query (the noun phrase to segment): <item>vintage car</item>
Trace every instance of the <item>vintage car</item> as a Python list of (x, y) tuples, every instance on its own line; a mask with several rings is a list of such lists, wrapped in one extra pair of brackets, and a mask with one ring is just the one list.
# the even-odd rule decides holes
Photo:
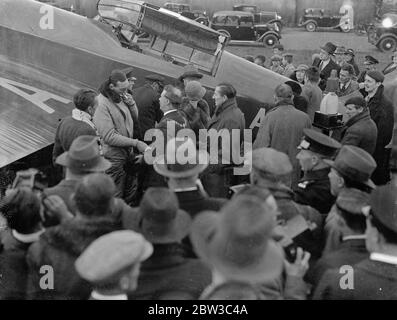
[(206, 13), (206, 11), (200, 10), (192, 10), (189, 4), (172, 3), (168, 2), (163, 5), (163, 8), (180, 14), (183, 16), (196, 21), (207, 26), (209, 25), (209, 19)]
[(259, 11), (257, 7), (258, 6), (253, 5), (239, 4), (233, 6), (233, 11), (241, 11), (250, 12), (254, 14), (254, 20), (255, 24), (276, 24), (278, 28), (277, 32), (278, 31), (281, 32), (283, 25), (282, 18), (277, 12), (271, 11)]
[(351, 14), (347, 11), (334, 15), (331, 14), (329, 10), (327, 10), (320, 8), (308, 8), (304, 10), (304, 13), (300, 20), (298, 24), (299, 27), (305, 27), (308, 32), (313, 32), (320, 28), (337, 29), (343, 32), (350, 32), (353, 28), (353, 23)]
[(281, 36), (273, 24), (267, 24), (255, 25), (253, 13), (241, 11), (220, 11), (214, 13), (210, 26), (213, 29), (228, 36), (233, 41), (246, 41), (262, 43), (268, 47), (272, 47), (280, 42)]
[(388, 13), (383, 16), (380, 22), (374, 24), (374, 25), (368, 32), (368, 41), (378, 47), (381, 51), (386, 52), (394, 52), (397, 48), (397, 13)]

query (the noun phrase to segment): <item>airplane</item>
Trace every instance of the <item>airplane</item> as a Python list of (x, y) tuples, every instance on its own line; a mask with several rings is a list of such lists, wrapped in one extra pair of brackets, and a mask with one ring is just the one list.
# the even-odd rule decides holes
[[(223, 34), (173, 12), (141, 1), (129, 0), (99, 0), (98, 5), (101, 21), (91, 19), (32, 0), (1, 0), (0, 8), (0, 168), (52, 145), (59, 120), (71, 114), (73, 94), (81, 87), (97, 89), (113, 70), (133, 66), (137, 80), (135, 87), (143, 85), (145, 75), (154, 73), (162, 75), (171, 83), (181, 75), (187, 63), (195, 65), (204, 76), (201, 82), (211, 92), (219, 82), (229, 82), (237, 88), (239, 106), (245, 115), (247, 128), (257, 130), (268, 105), (273, 104), (273, 93), (276, 86), (286, 81), (286, 78), (229, 53), (226, 49), (228, 39)], [(126, 38), (133, 45), (139, 30), (149, 33), (152, 39), (148, 47), (138, 52), (125, 45)], [(51, 162), (48, 155), (44, 161)]]

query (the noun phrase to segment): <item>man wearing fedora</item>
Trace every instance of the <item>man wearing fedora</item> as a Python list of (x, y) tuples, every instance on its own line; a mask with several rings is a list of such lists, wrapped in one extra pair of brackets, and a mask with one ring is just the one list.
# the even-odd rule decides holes
[(327, 81), (331, 74), (331, 70), (336, 70), (339, 75), (340, 67), (332, 58), (337, 47), (331, 42), (327, 42), (323, 47), (320, 47), (320, 53), (319, 57), (314, 59), (313, 66), (318, 67), (320, 72), (320, 76), (321, 80), (319, 86), (322, 91), (325, 91)]
[(218, 211), (226, 201), (225, 199), (215, 198), (209, 197), (203, 188), (199, 176), (208, 166), (209, 156), (207, 152), (203, 150), (197, 150), (196, 154), (190, 154), (185, 164), (177, 163), (172, 163), (167, 159), (172, 159), (172, 155), (182, 154), (184, 150), (196, 150), (194, 142), (190, 139), (185, 139), (174, 138), (167, 143), (166, 151), (166, 155), (171, 155), (167, 157), (162, 156), (154, 160), (154, 170), (166, 179), (169, 189), (173, 190), (177, 196), (181, 209), (185, 210), (193, 218), (202, 211), (209, 210)]
[(137, 289), (141, 263), (150, 257), (153, 252), (153, 246), (140, 234), (130, 230), (125, 230), (121, 231), (115, 231), (100, 237), (92, 242), (82, 253), (75, 262), (75, 268), (80, 277), (88, 282), (94, 287), (89, 300), (127, 300), (127, 293), (131, 292)]
[(301, 204), (309, 205), (324, 215), (328, 214), (336, 199), (331, 193), (331, 189), (328, 174), (330, 170), (329, 166), (324, 160), (329, 159), (333, 159), (337, 152), (341, 146), (337, 141), (313, 129), (304, 129), (304, 138), (298, 148), (300, 150), (296, 157), (304, 174), (298, 185), (294, 190), (295, 196), (295, 201)]
[[(65, 167), (65, 178), (57, 185), (50, 188), (44, 189), (43, 194), (45, 196), (58, 195), (64, 202), (69, 210), (74, 216), (76, 213), (76, 206), (71, 197), (77, 185), (88, 175), (92, 173), (103, 173), (111, 166), (110, 162), (100, 155), (98, 143), (98, 138), (94, 136), (84, 136), (79, 137), (74, 140), (69, 150), (57, 157), (56, 162), (59, 165)], [(113, 210), (114, 215), (121, 217), (121, 216), (131, 214), (131, 209), (121, 198), (116, 198)], [(57, 224), (60, 222), (53, 219), (49, 219), (52, 220), (51, 224)]]
[[(205, 300), (255, 300), (272, 299), (266, 292), (261, 291), (261, 286), (267, 283), (272, 282), (280, 277), (283, 269), (283, 253), (281, 247), (273, 241), (274, 229), (276, 224), (274, 208), (256, 197), (248, 195), (238, 195), (222, 208), (221, 212), (206, 211), (202, 213), (194, 220), (190, 237), (197, 255), (212, 268), (212, 282), (203, 292), (200, 299)], [(308, 260), (311, 254), (303, 254), (300, 248), (296, 264), (286, 264), (286, 273), (294, 276), (294, 293), (301, 297), (305, 297), (305, 287), (302, 278), (308, 267)], [(290, 290), (286, 290), (284, 297), (288, 296)]]
[(302, 87), (297, 82), (293, 81), (286, 81), (285, 84), (289, 85), (291, 88), (293, 92), (293, 104), (296, 109), (301, 111), (307, 114), (308, 105), (308, 101), (305, 97), (301, 95), (302, 91)]
[(378, 71), (368, 71), (365, 77), (364, 86), (364, 95), (370, 115), (377, 127), (377, 137), (375, 150), (373, 156), (377, 164), (377, 167), (372, 178), (376, 185), (383, 185), (390, 181), (390, 163), (389, 165), (391, 151), (390, 144), (393, 136), (394, 118), (394, 108), (392, 102), (385, 96), (383, 83), (384, 79), (384, 75)]
[[(115, 218), (112, 212), (115, 200), (114, 196), (116, 189), (114, 182), (109, 176), (101, 173), (95, 173), (86, 176), (78, 184), (72, 197), (76, 205), (76, 216), (66, 220), (60, 224), (46, 229), (38, 241), (31, 245), (28, 251), (27, 262), (29, 267), (28, 282), (28, 299), (88, 299), (91, 290), (89, 284), (78, 275), (74, 267), (74, 263), (77, 258), (88, 246), (92, 241), (105, 234), (122, 229), (120, 219)], [(52, 267), (54, 283), (53, 290), (43, 290), (40, 270), (45, 264)]]
[(138, 116), (140, 127), (140, 132), (141, 134), (140, 139), (144, 141), (144, 136), (146, 131), (154, 128), (156, 123), (159, 122), (163, 114), (160, 109), (159, 101), (159, 97), (164, 88), (165, 78), (157, 74), (150, 74), (145, 76), (145, 83), (142, 87), (136, 88), (132, 90), (132, 94), (137, 105), (138, 109)]
[(345, 265), (353, 265), (367, 258), (369, 254), (366, 248), (365, 241), (366, 219), (361, 210), (369, 204), (370, 194), (353, 188), (344, 188), (339, 194), (336, 201), (335, 209), (335, 223), (339, 228), (341, 244), (336, 250), (329, 252), (325, 252), (312, 268), (310, 268), (305, 278), (307, 282), (313, 285), (313, 291), (319, 284), (323, 275), (327, 270), (336, 268), (339, 269)]
[(103, 82), (100, 88), (98, 107), (94, 115), (93, 123), (94, 122), (103, 141), (103, 149), (105, 158), (109, 160), (112, 166), (106, 171), (115, 182), (117, 191), (116, 196), (124, 199), (129, 203), (133, 203), (136, 190), (136, 186), (133, 182), (127, 175), (126, 169), (131, 165), (135, 156), (134, 152), (134, 148), (142, 153), (148, 148), (147, 144), (142, 141), (133, 138), (134, 130), (134, 125), (130, 110), (124, 100), (130, 85), (126, 76), (121, 70), (113, 70), (107, 80)]
[(372, 194), (370, 200), (370, 206), (363, 208), (362, 212), (366, 217), (366, 246), (369, 253), (369, 257), (351, 266), (353, 272), (351, 272), (353, 279), (349, 282), (354, 284), (354, 290), (347, 290), (340, 287), (340, 283), (341, 275), (338, 269), (332, 269), (327, 271), (321, 279), (317, 289), (314, 294), (314, 299), (333, 300), (397, 300), (397, 225), (396, 202), (397, 188), (394, 180), (391, 184), (377, 188)]
[(338, 134), (338, 138), (334, 137), (343, 145), (353, 145), (363, 149), (372, 155), (375, 151), (377, 136), (377, 128), (375, 123), (370, 116), (365, 99), (361, 97), (353, 97), (345, 101), (346, 115), (347, 120), (343, 127)]
[(335, 63), (340, 67), (342, 67), (345, 62), (344, 57), (345, 59), (346, 48), (343, 46), (338, 46), (335, 51), (334, 53), (335, 59)]
[(178, 200), (174, 192), (166, 188), (149, 188), (146, 192), (137, 211), (136, 219), (124, 222), (124, 227), (135, 231), (141, 234), (153, 245), (154, 251), (152, 256), (141, 265), (141, 272), (138, 281), (139, 285), (137, 289), (129, 294), (129, 299), (136, 300), (148, 300), (181, 299), (197, 300), (204, 289), (211, 281), (211, 273), (208, 267), (201, 261), (197, 259), (185, 258), (182, 240), (189, 235), (192, 220), (188, 213), (179, 209)]

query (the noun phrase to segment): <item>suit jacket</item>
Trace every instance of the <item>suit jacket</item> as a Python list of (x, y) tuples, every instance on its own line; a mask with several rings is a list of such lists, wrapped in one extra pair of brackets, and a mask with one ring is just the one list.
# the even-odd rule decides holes
[(314, 208), (322, 214), (328, 214), (330, 210), (336, 199), (331, 193), (330, 188), (330, 182), (328, 176), (330, 170), (329, 168), (325, 168), (320, 170), (305, 172), (304, 177), (300, 181), (297, 188), (294, 189), (295, 195), (295, 201), (298, 203), (308, 205)]
[(359, 88), (358, 82), (354, 81), (356, 80), (351, 80), (347, 88), (343, 88), (342, 90), (339, 84), (338, 89), (336, 92), (336, 95), (339, 97), (346, 96), (358, 90)]
[[(328, 64), (321, 70), (320, 71), (320, 76), (321, 80), (319, 84), (320, 89), (323, 91), (325, 90), (327, 81), (331, 74), (332, 70), (337, 70), (337, 76), (339, 76), (340, 66), (335, 62), (331, 58)], [(319, 58), (315, 58), (313, 62), (313, 66), (320, 68), (321, 61)]]
[(318, 285), (324, 273), (328, 270), (337, 268), (338, 270), (344, 265), (353, 265), (369, 257), (369, 253), (366, 248), (365, 239), (352, 239), (350, 240), (346, 240), (341, 243), (340, 248), (335, 251), (330, 252), (322, 256), (316, 263), (313, 267), (309, 269), (308, 273), (306, 274), (305, 279), (308, 283), (312, 284), (314, 288)]
[(142, 140), (143, 139), (146, 131), (155, 127), (156, 122), (159, 122), (162, 117), (163, 113), (160, 109), (159, 100), (159, 95), (148, 83), (143, 86), (132, 90), (132, 94), (137, 105), (138, 109), (138, 117), (140, 125), (140, 131)]
[(361, 113), (353, 117), (347, 121), (345, 125), (342, 129), (340, 133), (340, 137), (334, 137), (344, 145), (353, 145), (361, 148), (371, 154), (372, 156), (375, 150), (378, 131), (375, 122), (371, 118), (367, 109)]
[(343, 274), (339, 273), (340, 270), (336, 269), (328, 270), (321, 279), (313, 297), (314, 300), (397, 300), (397, 265), (377, 261), (373, 261), (368, 258), (352, 266), (354, 271), (354, 290), (344, 289), (340, 288), (340, 280)]

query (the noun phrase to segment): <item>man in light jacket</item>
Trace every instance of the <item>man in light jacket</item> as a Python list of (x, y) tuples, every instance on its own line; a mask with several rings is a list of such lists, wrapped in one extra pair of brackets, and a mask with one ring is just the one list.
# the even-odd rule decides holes
[(100, 87), (100, 94), (98, 97), (98, 106), (93, 120), (103, 141), (104, 146), (104, 155), (112, 164), (111, 168), (106, 171), (113, 179), (117, 187), (116, 197), (124, 198), (128, 204), (131, 202), (134, 196), (133, 191), (132, 180), (128, 179), (126, 171), (131, 164), (133, 157), (133, 147), (142, 153), (149, 147), (145, 143), (133, 138), (134, 125), (130, 111), (123, 99), (127, 99), (126, 93), (130, 85), (126, 76), (121, 70), (114, 70), (106, 81)]

